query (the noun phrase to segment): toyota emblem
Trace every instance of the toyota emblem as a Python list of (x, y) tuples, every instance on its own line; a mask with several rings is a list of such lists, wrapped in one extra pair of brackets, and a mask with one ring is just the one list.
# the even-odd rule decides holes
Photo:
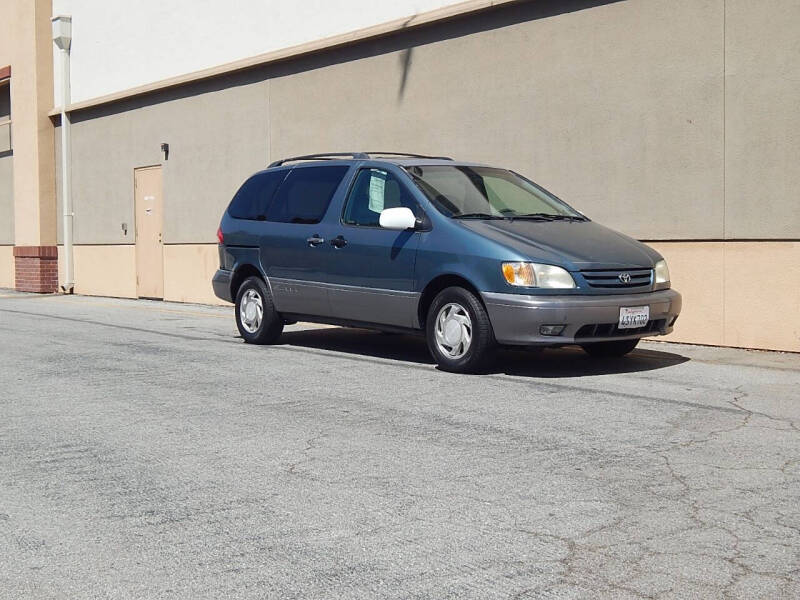
[(631, 275), (627, 272), (622, 272), (624, 273), (620, 273), (618, 277), (620, 281), (624, 284), (629, 284), (631, 280)]

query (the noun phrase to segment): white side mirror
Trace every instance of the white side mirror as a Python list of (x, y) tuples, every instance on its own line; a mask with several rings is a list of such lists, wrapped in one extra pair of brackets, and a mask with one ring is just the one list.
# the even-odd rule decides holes
[(416, 224), (416, 219), (411, 209), (404, 207), (397, 207), (382, 210), (380, 214), (379, 223), (382, 228), (394, 230), (405, 230), (415, 228)]

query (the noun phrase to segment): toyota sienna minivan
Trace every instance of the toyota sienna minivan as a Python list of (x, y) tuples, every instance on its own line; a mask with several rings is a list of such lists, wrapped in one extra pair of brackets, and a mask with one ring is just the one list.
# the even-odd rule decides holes
[(252, 344), (276, 343), (285, 325), (300, 320), (387, 331), (424, 333), (430, 352), (442, 370), (477, 373), (488, 366), (497, 345), (521, 347), (579, 345), (592, 357), (620, 357), (633, 350), (642, 337), (670, 334), (681, 309), (681, 295), (670, 288), (669, 270), (661, 255), (648, 246), (594, 222), (534, 182), (511, 170), (443, 158), (394, 153), (337, 153), (295, 157), (277, 161), (245, 181), (226, 209), (218, 232), (220, 267), (211, 281), (217, 297), (235, 303), (235, 319), (243, 340)]

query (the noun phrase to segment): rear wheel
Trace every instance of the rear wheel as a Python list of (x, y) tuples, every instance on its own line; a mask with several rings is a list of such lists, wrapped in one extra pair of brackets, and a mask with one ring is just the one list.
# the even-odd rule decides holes
[(461, 373), (473, 373), (482, 371), (489, 366), (494, 354), (495, 342), (491, 324), (485, 309), (478, 298), (470, 291), (460, 287), (450, 287), (439, 293), (429, 308), (426, 323), (426, 337), (430, 352), (442, 370)]
[(271, 344), (277, 341), (283, 331), (283, 319), (275, 310), (270, 293), (264, 281), (258, 277), (250, 277), (242, 283), (237, 293), (235, 307), (236, 324), (242, 337), (246, 342), (254, 344)]
[(632, 339), (628, 340), (624, 340), (604, 342), (590, 343), (582, 345), (583, 350), (593, 357), (600, 358), (621, 357), (632, 351), (639, 343), (639, 339)]

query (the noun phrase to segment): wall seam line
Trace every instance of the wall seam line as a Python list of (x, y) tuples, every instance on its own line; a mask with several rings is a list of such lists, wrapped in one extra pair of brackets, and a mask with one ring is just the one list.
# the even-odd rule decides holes
[[(722, 136), (723, 148), (722, 183), (723, 203), (722, 207), (723, 215), (723, 226), (722, 237), (727, 239), (727, 224), (726, 220), (727, 196), (727, 143), (726, 139), (727, 127), (727, 112), (726, 114), (727, 92), (726, 86), (727, 80), (726, 62), (727, 56), (727, 0), (722, 0), (723, 16), (723, 54), (722, 59), (723, 77), (722, 84), (723, 98), (722, 107), (723, 127)], [(727, 243), (722, 243), (722, 272), (721, 276), (722, 286), (722, 343), (727, 344), (726, 287), (726, 249)]]

